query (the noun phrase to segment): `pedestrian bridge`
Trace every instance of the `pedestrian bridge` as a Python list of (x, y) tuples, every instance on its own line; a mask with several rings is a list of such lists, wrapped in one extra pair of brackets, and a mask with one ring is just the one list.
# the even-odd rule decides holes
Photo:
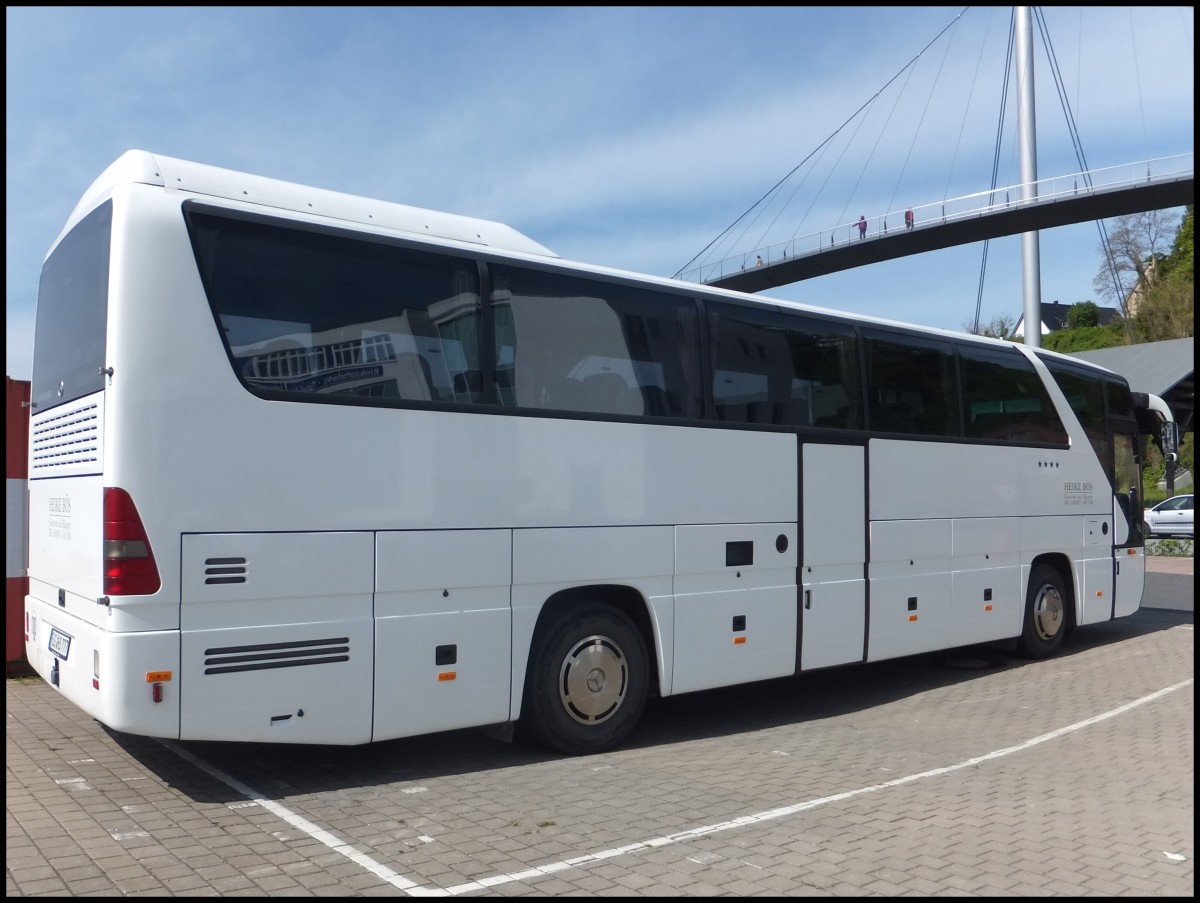
[(857, 220), (679, 272), (679, 279), (748, 292), (757, 292), (864, 265), (993, 238), (1194, 203), (1194, 152), (1185, 154), (1039, 180), (1030, 186), (1016, 185), (914, 207), (914, 227), (905, 229), (903, 209), (868, 218), (866, 233), (860, 238)]

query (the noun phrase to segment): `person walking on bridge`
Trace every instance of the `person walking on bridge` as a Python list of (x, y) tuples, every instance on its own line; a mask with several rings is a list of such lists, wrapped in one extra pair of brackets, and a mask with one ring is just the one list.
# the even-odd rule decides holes
[(857, 224), (860, 236), (860, 240), (864, 238), (866, 233), (868, 224), (865, 216), (861, 216)]
[(908, 208), (905, 213), (905, 224), (906, 230), (912, 230), (914, 223), (914, 215), (912, 209)]

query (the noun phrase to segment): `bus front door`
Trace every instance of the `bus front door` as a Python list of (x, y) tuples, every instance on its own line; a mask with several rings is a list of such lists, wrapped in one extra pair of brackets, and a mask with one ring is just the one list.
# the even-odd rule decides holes
[(862, 661), (865, 654), (866, 604), (865, 570), (867, 523), (865, 480), (865, 450), (862, 446), (803, 444), (800, 449), (801, 461), (800, 499), (801, 521), (801, 644), (798, 671)]
[(1116, 422), (1112, 442), (1114, 461), (1114, 483), (1116, 494), (1112, 539), (1114, 555), (1114, 593), (1110, 617), (1117, 618), (1134, 614), (1140, 606), (1145, 587), (1145, 563), (1143, 527), (1142, 479), (1138, 440), (1135, 425), (1131, 422)]

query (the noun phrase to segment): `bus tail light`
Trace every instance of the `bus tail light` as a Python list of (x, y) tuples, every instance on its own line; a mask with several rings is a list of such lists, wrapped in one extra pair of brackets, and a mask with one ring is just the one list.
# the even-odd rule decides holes
[(145, 676), (146, 682), (150, 684), (151, 694), (151, 698), (154, 703), (161, 703), (163, 700), (164, 683), (172, 680), (172, 672), (169, 670), (146, 672)]
[(103, 510), (103, 590), (106, 595), (148, 595), (158, 591), (161, 582), (147, 534), (132, 499), (124, 489), (105, 486)]

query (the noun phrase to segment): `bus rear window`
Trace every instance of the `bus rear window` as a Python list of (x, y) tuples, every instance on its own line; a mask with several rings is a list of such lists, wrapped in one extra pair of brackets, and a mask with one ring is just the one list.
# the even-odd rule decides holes
[(110, 241), (113, 206), (109, 200), (80, 221), (60, 242), (43, 266), (38, 294), (31, 390), (33, 410), (40, 413), (55, 406), (101, 390), (104, 386), (101, 370), (105, 365)]

